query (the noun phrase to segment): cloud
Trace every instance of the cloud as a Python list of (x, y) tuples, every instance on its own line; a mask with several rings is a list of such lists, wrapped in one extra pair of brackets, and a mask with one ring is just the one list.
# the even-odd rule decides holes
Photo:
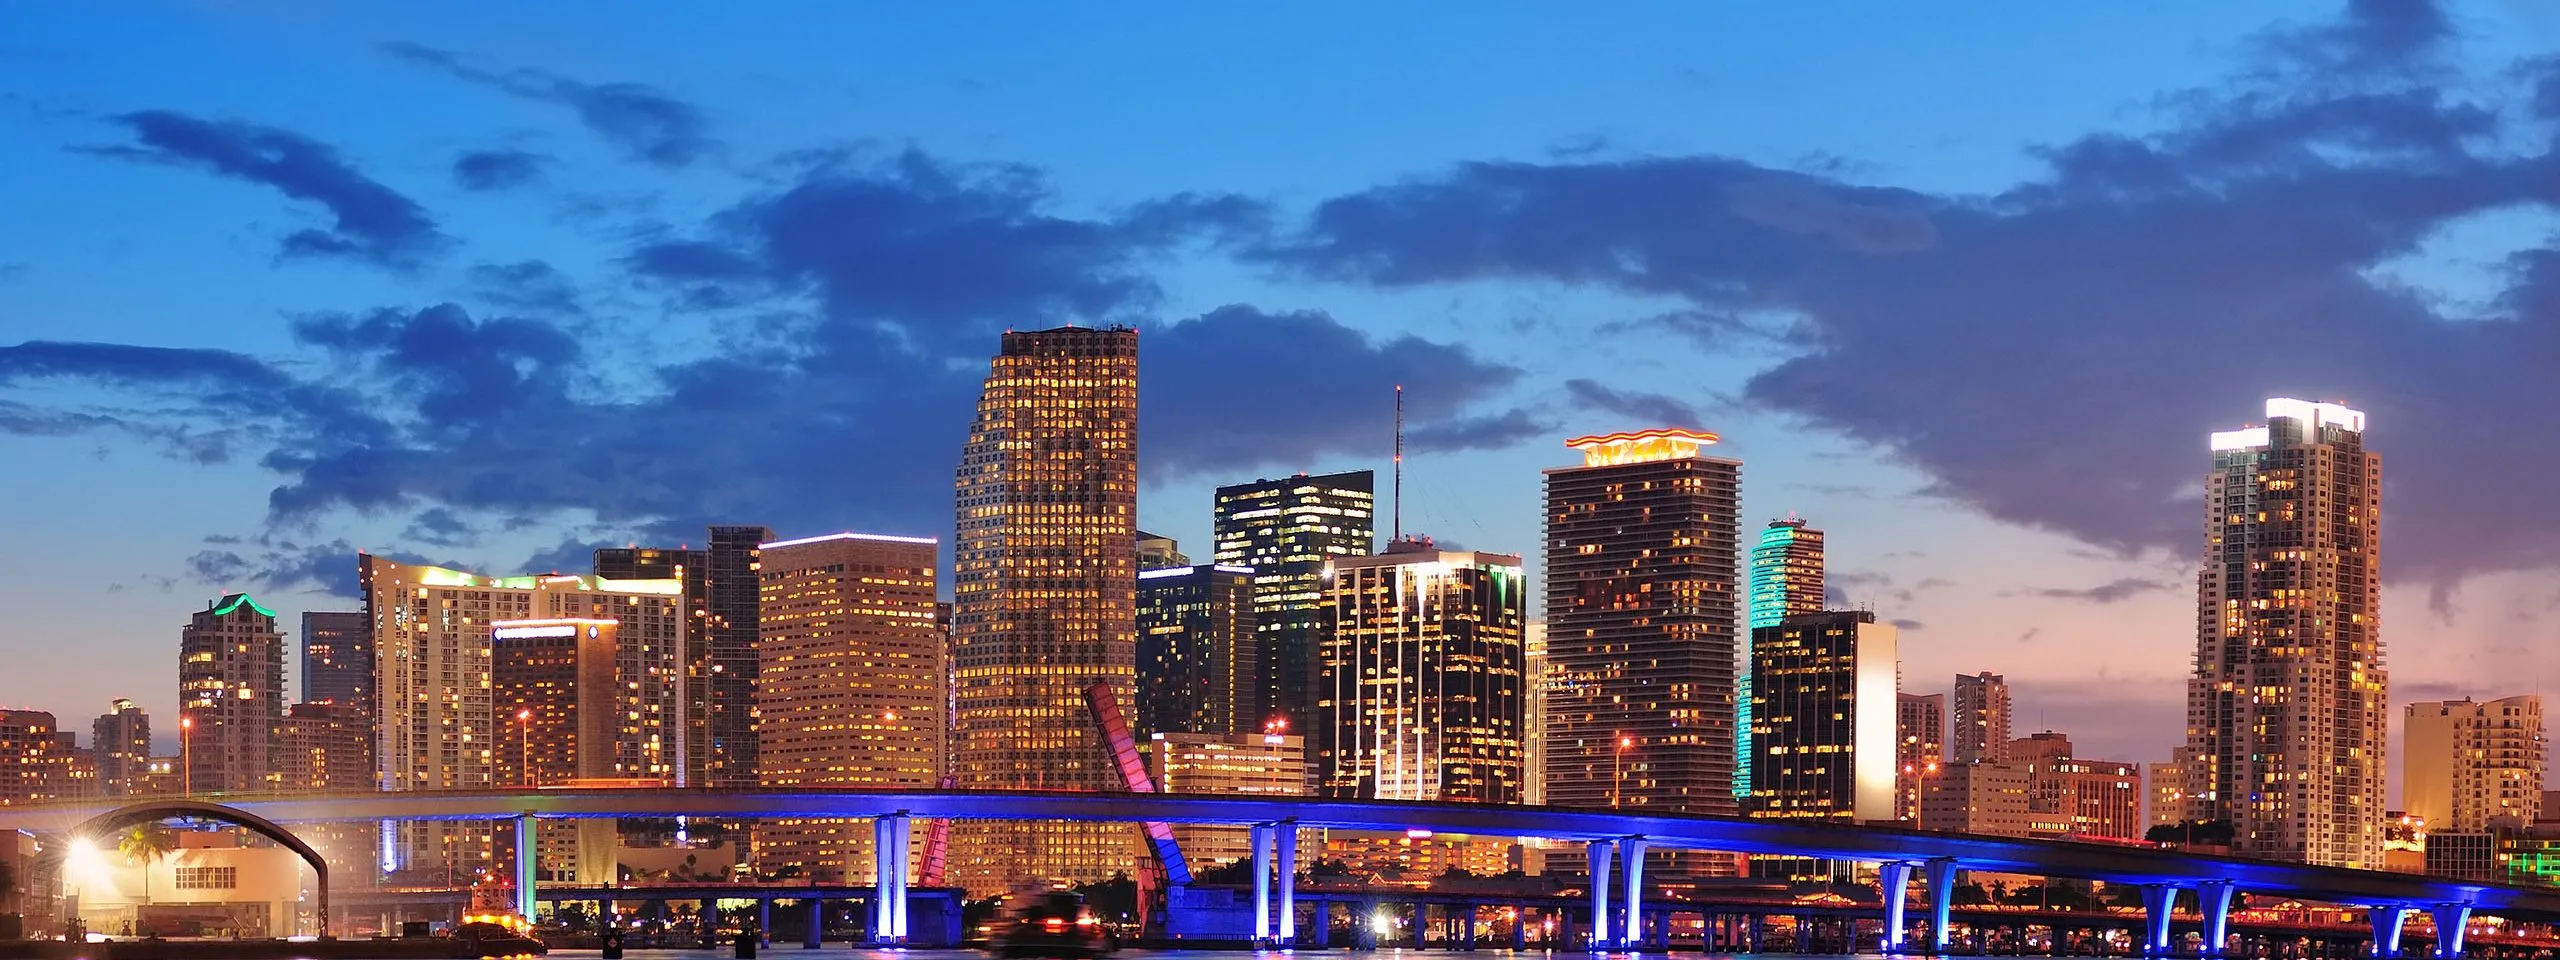
[(241, 121), (213, 121), (162, 109), (125, 113), (111, 119), (135, 136), (136, 145), (86, 148), (86, 152), (124, 159), (200, 168), (225, 177), (270, 187), (291, 198), (319, 205), (331, 215), (330, 227), (298, 230), (282, 239), (284, 257), (346, 257), (393, 268), (408, 268), (449, 242), (420, 204), (353, 168), (333, 147), (293, 131)]
[[(2386, 458), (2387, 576), (2448, 580), (2483, 571), (2560, 564), (2560, 519), (2510, 476), (2560, 469), (2560, 424), (2489, 413), (2560, 407), (2560, 383), (2546, 374), (2560, 347), (2560, 275), (2549, 241), (2514, 257), (2500, 315), (2486, 320), (2440, 316), (2420, 294), (2374, 281), (2371, 266), (2410, 254), (2448, 225), (2483, 212), (2549, 210), (2560, 204), (2560, 155), (2503, 134), (2529, 104), (2485, 97), (2535, 95), (2515, 85), (2470, 85), (2422, 67), (2446, 28), (2427, 4), (2367, 4), (2349, 19), (2295, 31), (2229, 84), (2168, 98), (2171, 124), (2154, 135), (2099, 133), (2034, 150), (2042, 172), (2002, 191), (1945, 196), (1713, 156), (1662, 156), (1582, 162), (1474, 162), (1331, 198), (1250, 257), (1284, 274), (1395, 289), (1526, 280), (1682, 301), (1696, 341), (1728, 348), (1737, 330), (1773, 331), (1785, 355), (1746, 381), (1741, 399), (1870, 445), (1929, 476), (1927, 491), (2004, 522), (2059, 532), (2114, 552), (2197, 550), (2195, 479), (2208, 465), (2203, 435), (2254, 419), (2266, 396), (2340, 397), (2372, 414), (2371, 444)], [(2342, 67), (2349, 55), (2393, 70)]]
[(1888, 622), (1902, 632), (1916, 632), (1925, 629), (1926, 624), (1918, 620), (1906, 619), (1895, 619)]
[(1617, 390), (1590, 379), (1576, 378), (1565, 382), (1569, 397), (1578, 405), (1637, 421), (1646, 426), (1694, 427), (1704, 422), (1696, 410), (1688, 404), (1662, 394)]
[(522, 99), (570, 108), (586, 128), (616, 147), (629, 159), (669, 168), (685, 166), (717, 150), (720, 144), (709, 134), (709, 122), (698, 107), (651, 86), (638, 83), (588, 83), (530, 67), (500, 72), (473, 65), (454, 53), (404, 42), (381, 44), (381, 49), (394, 58)]
[(493, 149), (466, 152), (458, 156), (452, 164), (452, 174), (457, 185), (469, 190), (484, 192), (504, 190), (539, 182), (550, 159), (542, 155), (515, 149)]
[[(1310, 469), (1327, 456), (1350, 451), (1384, 452), (1392, 445), (1395, 386), (1405, 386), (1409, 441), (1417, 451), (1505, 446), (1540, 429), (1517, 410), (1471, 418), (1466, 410), (1500, 396), (1521, 376), (1518, 369), (1478, 357), (1466, 348), (1414, 337), (1373, 338), (1320, 311), (1268, 312), (1246, 305), (1229, 305), (1194, 318), (1144, 329), (1141, 338), (1141, 448), (1145, 467), (1154, 479), (1273, 466)], [(1245, 416), (1266, 398), (1286, 397), (1286, 416)]]
[(511, 309), (558, 314), (580, 314), (579, 295), (574, 282), (551, 264), (540, 260), (527, 260), (504, 264), (478, 264), (468, 272), (472, 294), (480, 301)]
[(2122, 578), (2088, 588), (2034, 588), (2024, 591), (2025, 595), (2042, 598), (2091, 602), (2101, 604), (2111, 604), (2152, 593), (2169, 591), (2180, 585), (2173, 582), (2138, 578)]

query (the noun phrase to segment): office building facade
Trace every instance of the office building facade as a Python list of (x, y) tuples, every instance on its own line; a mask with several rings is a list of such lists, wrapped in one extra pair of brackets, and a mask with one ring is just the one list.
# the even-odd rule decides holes
[(2530, 826), (2544, 814), (2542, 793), (2547, 753), (2540, 696), (2526, 695), (2479, 702), (2470, 699), (2420, 702), (2406, 705), (2401, 773), (2403, 812), (2422, 819), (2430, 832), (2483, 833), (2496, 828)]
[(1545, 793), (1551, 803), (1575, 806), (1634, 806), (1661, 813), (1734, 813), (1736, 651), (1742, 585), (1737, 567), (1740, 462), (1701, 454), (1718, 437), (1688, 430), (1656, 429), (1567, 440), (1584, 463), (1545, 471), (1545, 622), (1554, 700), (1546, 705)]
[(301, 702), (345, 704), (361, 712), (372, 709), (374, 663), (369, 622), (362, 611), (310, 612), (302, 614)]
[(1951, 705), (1949, 759), (1956, 763), (2004, 762), (2010, 759), (2012, 713), (2009, 689), (2003, 676), (1987, 672), (1956, 676)]
[(1214, 563), (1252, 569), (1258, 659), (1254, 686), (1265, 693), (1247, 724), (1256, 728), (1276, 718), (1291, 732), (1311, 731), (1318, 694), (1316, 657), (1331, 622), (1322, 579), (1325, 564), (1333, 558), (1376, 554), (1374, 474), (1368, 470), (1309, 476), (1303, 475), (1218, 487), (1213, 502)]
[(111, 702), (111, 710), (93, 720), (91, 749), (98, 772), (100, 794), (108, 797), (143, 796), (152, 751), (149, 715), (129, 699), (119, 698)]
[(274, 747), (279, 792), (296, 793), (354, 792), (372, 789), (376, 773), (372, 755), (373, 731), (366, 709), (353, 704), (323, 701), (291, 704), (278, 727)]
[[(1241, 796), (1304, 796), (1308, 790), (1304, 746), (1299, 737), (1279, 734), (1243, 733), (1236, 734), (1160, 733), (1149, 737), (1146, 761), (1156, 788), (1163, 793)], [(1172, 828), (1179, 848), (1195, 867), (1250, 858), (1250, 826), (1176, 823)], [(1314, 850), (1313, 844), (1302, 842), (1302, 850)]]
[[(947, 653), (937, 617), (939, 543), (932, 538), (843, 533), (767, 543), (762, 547), (761, 660), (757, 705), (762, 786), (779, 789), (829, 788), (931, 789), (944, 772)], [(771, 820), (757, 829), (756, 864), (767, 872), (792, 869), (823, 882), (874, 882), (872, 827), (861, 820)]]
[(1790, 517), (1772, 521), (1764, 527), (1750, 554), (1748, 576), (1748, 622), (1739, 639), (1736, 661), (1736, 762), (1733, 783), (1733, 795), (1739, 799), (1751, 796), (1752, 677), (1751, 630), (1780, 624), (1787, 617), (1820, 613), (1826, 609), (1826, 553), (1824, 532), (1810, 527), (1804, 519)]
[(96, 788), (95, 766), (82, 763), (72, 736), (60, 730), (53, 714), (44, 711), (0, 709), (0, 805), (85, 798)]
[(1897, 754), (1896, 758), (1898, 819), (1908, 820), (1917, 819), (1923, 783), (1940, 772), (1945, 750), (1946, 695), (1897, 694)]
[(1314, 775), (1322, 793), (1339, 797), (1517, 804), (1523, 797), (1526, 711), (1525, 660), (1526, 587), (1518, 556), (1434, 549), (1427, 541), (1407, 540), (1376, 556), (1335, 559), (1325, 574), (1333, 621), (1319, 653), (1318, 770)]
[(1255, 685), (1259, 663), (1251, 568), (1214, 565), (1156, 567), (1138, 574), (1138, 655), (1137, 737), (1160, 733), (1207, 735), (1262, 734), (1262, 689)]
[(207, 605), (182, 630), (179, 671), (182, 734), (186, 739), (187, 776), (194, 792), (262, 793), (273, 786), (272, 742), (274, 729), (283, 716), (284, 639), (273, 613), (245, 594), (230, 594)]
[(1897, 818), (1897, 629), (1866, 611), (1836, 611), (1795, 617), (1754, 631), (1754, 791), (1748, 815), (1761, 818), (1824, 819), (1851, 822), (1890, 821)]
[(2230, 821), (2238, 855), (2322, 865), (2371, 868), (2381, 866), (2388, 703), (2380, 628), (2380, 456), (2364, 447), (2365, 415), (2342, 405), (2278, 398), (2265, 403), (2266, 425), (2211, 435), (2212, 470), (2205, 478), (2204, 554), (2198, 589), (2198, 645), (2188, 691), (2187, 742), (2177, 759), (2186, 767), (2190, 819)]
[[(1125, 715), (1132, 713), (1135, 680), (1138, 335), (1135, 330), (1067, 328), (1005, 334), (990, 367), (958, 470), (952, 630), (955, 683), (954, 777), (961, 787), (1102, 790), (1124, 788), (1091, 715), (1087, 694), (1097, 683)], [(1125, 827), (1051, 823), (975, 823), (955, 834), (953, 876), (976, 894), (1106, 878), (1136, 858), (1136, 839)]]

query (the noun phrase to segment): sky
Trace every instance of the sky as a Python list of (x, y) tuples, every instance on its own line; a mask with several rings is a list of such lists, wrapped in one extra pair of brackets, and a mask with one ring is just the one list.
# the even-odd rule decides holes
[(1900, 624), (1905, 691), (1944, 692), (1956, 673), (2003, 672), (2017, 691), (2017, 734), (2061, 729), (2090, 757), (2156, 761), (2181, 739), (2209, 432), (2251, 423), (2269, 395), (2341, 400), (2366, 410), (2384, 465), (2385, 638), (2394, 700), (2546, 693), (2560, 676), (2560, 515), (2546, 495), (2560, 449), (2560, 8), (2523, 0), (2094, 4), (1544, 4), (1475, 4), (751, 5), (709, 17), (687, 6), (221, 2), (12, 6), (0, 47), (0, 531), (0, 648), (16, 656), (0, 704), (51, 710), (77, 731), (119, 695), (173, 716), (178, 627), (221, 594), (246, 590), (283, 613), (352, 608), (357, 549), (494, 573), (584, 569), (595, 545), (700, 543), (709, 522), (950, 537), (952, 476), (979, 380), (1002, 330), (1121, 323), (1142, 331), (1140, 524), (1206, 553), (1213, 486), (1297, 472), (1387, 468), (1395, 384), (1408, 398), (1406, 530), (1538, 562), (1541, 469), (1575, 462), (1564, 437), (1668, 424), (1713, 430), (1743, 466), (1745, 529), (1792, 512), (1828, 530), (1833, 598)]

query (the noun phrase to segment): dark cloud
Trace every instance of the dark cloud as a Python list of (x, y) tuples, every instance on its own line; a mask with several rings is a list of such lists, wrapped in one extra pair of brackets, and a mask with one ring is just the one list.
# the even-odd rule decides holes
[(458, 305), (444, 304), (412, 312), (384, 309), (360, 315), (330, 314), (304, 316), (292, 322), (296, 338), (348, 358), (371, 362), (377, 382), (403, 388), (416, 397), (416, 411), (426, 425), (440, 429), (487, 423), (511, 410), (566, 410), (568, 379), (581, 351), (575, 338), (545, 321), (515, 318), (475, 318)]
[(457, 185), (469, 190), (486, 192), (504, 190), (539, 182), (543, 178), (549, 158), (539, 154), (515, 149), (493, 149), (466, 152), (458, 156), (452, 164), (452, 174)]
[(469, 272), (472, 293), (478, 300), (508, 309), (558, 314), (576, 314), (581, 312), (577, 287), (569, 277), (545, 261), (527, 260), (513, 263), (475, 265)]
[(2168, 581), (2137, 578), (2122, 578), (2088, 588), (2034, 588), (2023, 591), (2024, 595), (2048, 599), (2083, 601), (2104, 604), (2118, 603), (2138, 596), (2175, 589), (2179, 584)]
[(282, 239), (282, 255), (346, 257), (403, 269), (449, 243), (420, 204), (356, 170), (331, 146), (293, 131), (240, 121), (211, 121), (161, 109), (123, 114), (112, 119), (135, 136), (136, 145), (88, 148), (88, 152), (132, 160), (201, 168), (222, 176), (270, 187), (293, 199), (318, 204), (331, 214), (331, 227), (297, 230)]
[(1637, 421), (1639, 426), (1695, 427), (1704, 422), (1696, 410), (1688, 404), (1662, 394), (1614, 389), (1594, 380), (1576, 378), (1565, 382), (1567, 393), (1577, 405)]
[(474, 65), (453, 53), (404, 42), (392, 42), (380, 48), (397, 59), (526, 100), (554, 104), (572, 109), (582, 124), (632, 159), (663, 167), (683, 167), (717, 150), (720, 144), (709, 135), (709, 122), (698, 107), (649, 85), (637, 83), (587, 83), (530, 67), (499, 72)]
[(1916, 632), (1925, 629), (1926, 625), (1920, 621), (1909, 619), (1895, 619), (1888, 622), (1902, 632)]
[[(1240, 304), (1180, 322), (1149, 328), (1142, 335), (1141, 448), (1149, 475), (1158, 479), (1263, 466), (1310, 469), (1327, 456), (1348, 451), (1384, 452), (1392, 445), (1395, 386), (1405, 386), (1409, 441), (1416, 450), (1502, 446), (1535, 430), (1501, 414), (1488, 423), (1467, 418), (1464, 410), (1502, 394), (1520, 375), (1517, 369), (1477, 357), (1466, 348), (1407, 336), (1378, 340), (1317, 311), (1270, 313)], [(1285, 416), (1244, 416), (1263, 398), (1287, 397)]]
[(477, 541), (478, 533), (472, 525), (450, 509), (440, 506), (423, 510), (412, 518), (407, 528), (400, 536), (400, 542), (450, 548), (471, 546)]
[(1409, 422), (1405, 433), (1407, 449), (1412, 452), (1431, 452), (1505, 448), (1553, 432), (1557, 425), (1522, 408), (1512, 408), (1498, 412), (1435, 423), (1416, 425)]
[[(1797, 416), (1883, 450), (1932, 477), (1929, 491), (2004, 521), (2061, 532), (2113, 551), (2194, 551), (2204, 434), (2255, 419), (2265, 396), (2341, 398), (2368, 411), (2386, 464), (2391, 575), (2435, 578), (2560, 563), (2560, 520), (2510, 477), (2560, 469), (2560, 425), (2484, 413), (2559, 407), (2560, 285), (2543, 249), (2518, 256), (2499, 318), (2467, 322), (2436, 314), (2423, 294), (2370, 279), (2373, 266), (2410, 254), (2445, 226), (2472, 215), (2560, 203), (2560, 158), (2499, 135), (2523, 103), (2472, 99), (2471, 88), (2415, 68), (2446, 32), (2441, 14), (2425, 4), (2362, 4), (2349, 20), (2307, 28), (2232, 85), (2168, 99), (2177, 121), (2158, 135), (2099, 134), (2038, 150), (2043, 173), (1995, 195), (1932, 195), (1714, 157), (1659, 157), (1588, 163), (1475, 163), (1322, 201), (1302, 229), (1253, 255), (1288, 273), (1392, 288), (1527, 279), (1684, 300), (1702, 342), (1781, 321), (1788, 357), (1747, 381), (1744, 401)], [(2334, 63), (2348, 53), (2413, 67), (2360, 73)]]
[(625, 263), (644, 277), (676, 285), (697, 300), (699, 285), (725, 288), (736, 301), (776, 292), (813, 293), (833, 320), (893, 324), (924, 348), (936, 352), (982, 351), (986, 335), (1002, 329), (1139, 317), (1161, 297), (1149, 270), (1163, 255), (1192, 242), (1238, 247), (1259, 234), (1266, 214), (1260, 204), (1240, 198), (1187, 195), (1140, 204), (1116, 216), (1083, 220), (1053, 213), (1053, 193), (1042, 171), (1022, 165), (952, 163), (912, 149), (875, 165), (838, 160), (821, 163), (777, 193), (744, 201), (716, 218), (705, 236), (655, 238), (635, 248)]

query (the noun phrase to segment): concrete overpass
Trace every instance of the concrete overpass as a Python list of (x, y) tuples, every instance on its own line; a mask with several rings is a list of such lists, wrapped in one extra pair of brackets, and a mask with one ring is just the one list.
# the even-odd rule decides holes
[[(1163, 821), (1255, 827), (1257, 937), (1284, 944), (1295, 942), (1295, 827), (1540, 838), (1584, 844), (1590, 869), (1593, 943), (1614, 947), (1642, 928), (1644, 856), (1652, 850), (1673, 848), (1876, 862), (1883, 881), (1888, 950), (1903, 948), (1903, 902), (1915, 875), (1926, 880), (1932, 935), (1942, 947), (1956, 871), (1980, 870), (2093, 880), (2145, 888), (2151, 946), (2165, 950), (2174, 903), (2184, 890), (2197, 896), (2208, 944), (2222, 944), (2232, 895), (2237, 891), (2371, 907), (2376, 943), (2396, 951), (2401, 923), (2412, 910), (2428, 910), (2447, 934), (2437, 946), (2439, 956), (2460, 956), (2460, 929), (2474, 911), (2524, 921), (2560, 922), (2560, 890), (2192, 854), (2176, 850), (1928, 832), (1890, 827), (1576, 808), (1247, 796), (960, 790), (747, 790), (590, 788), (204, 797), (277, 823), (404, 820), (512, 822), (520, 854), (530, 853), (535, 819), (642, 817), (874, 819), (881, 877), (890, 878), (889, 904), (903, 899), (906, 825), (910, 817), (986, 820)], [(113, 801), (0, 806), (0, 828), (55, 832), (118, 808)], [(895, 943), (904, 933), (895, 907), (879, 913), (880, 939)], [(530, 913), (532, 856), (519, 855), (519, 892)]]

